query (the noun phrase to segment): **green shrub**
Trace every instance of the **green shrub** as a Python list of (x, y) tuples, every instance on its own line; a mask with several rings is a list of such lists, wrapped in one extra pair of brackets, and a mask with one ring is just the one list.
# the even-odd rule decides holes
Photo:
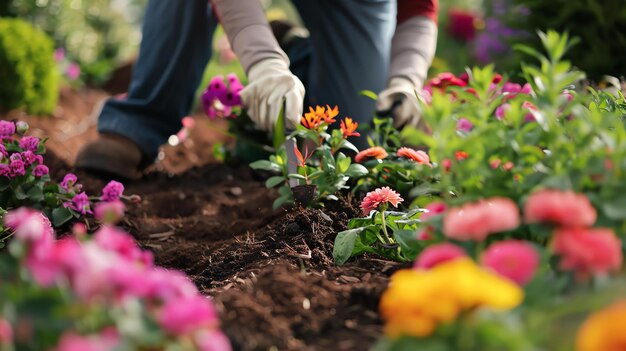
[(569, 32), (570, 36), (579, 38), (581, 42), (572, 48), (567, 57), (576, 66), (585, 71), (590, 78), (597, 79), (606, 74), (617, 76), (626, 75), (626, 10), (624, 0), (605, 0), (601, 1), (587, 0), (508, 0), (515, 6), (521, 6), (529, 10), (529, 16), (510, 16), (509, 24), (516, 28), (523, 29), (529, 32), (528, 43), (538, 49), (542, 47), (535, 33), (537, 29), (541, 30), (554, 29), (560, 32)]
[(50, 114), (55, 107), (58, 98), (59, 84), (58, 71), (53, 56), (53, 42), (46, 34), (38, 30), (25, 21), (17, 19), (0, 19), (0, 83), (0, 112), (5, 112), (12, 109), (25, 109), (28, 113), (39, 114)]

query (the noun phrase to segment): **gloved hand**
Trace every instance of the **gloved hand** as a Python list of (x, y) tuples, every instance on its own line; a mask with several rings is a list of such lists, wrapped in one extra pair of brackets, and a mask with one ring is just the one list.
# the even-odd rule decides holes
[(397, 128), (409, 125), (416, 127), (420, 124), (421, 118), (421, 108), (420, 104), (414, 83), (408, 79), (400, 77), (393, 77), (390, 81), (386, 89), (379, 94), (376, 105), (377, 111), (381, 114), (390, 113), (394, 120), (394, 126)]
[(303, 111), (303, 103), (305, 92), (304, 86), (298, 78), (290, 72), (284, 60), (276, 58), (267, 58), (255, 64), (250, 68), (248, 76), (249, 84), (241, 92), (242, 101), (247, 108), (248, 115), (263, 130), (272, 131), (282, 107), (285, 103), (285, 121), (288, 128), (295, 128), (300, 122)]

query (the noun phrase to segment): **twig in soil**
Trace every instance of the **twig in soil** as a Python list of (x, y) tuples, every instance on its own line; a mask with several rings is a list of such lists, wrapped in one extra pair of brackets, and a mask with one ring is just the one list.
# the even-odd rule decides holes
[(160, 233), (149, 234), (149, 238), (154, 239), (156, 239), (162, 241), (166, 240), (172, 236), (176, 234), (175, 233), (174, 231), (168, 231)]

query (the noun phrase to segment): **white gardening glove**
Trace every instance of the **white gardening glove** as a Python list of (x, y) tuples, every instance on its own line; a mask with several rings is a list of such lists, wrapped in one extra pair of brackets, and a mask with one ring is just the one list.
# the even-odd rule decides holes
[(408, 79), (400, 77), (393, 77), (390, 81), (386, 89), (379, 94), (376, 105), (377, 111), (381, 114), (390, 114), (394, 119), (394, 126), (398, 128), (409, 125), (417, 128), (421, 120), (421, 108), (420, 104), (414, 83)]
[(258, 62), (250, 68), (248, 75), (249, 84), (242, 90), (241, 95), (244, 104), (251, 119), (263, 130), (272, 131), (284, 102), (285, 106), (284, 114), (287, 128), (295, 128), (299, 123), (302, 115), (305, 90), (303, 85), (297, 77), (291, 73), (285, 61), (277, 58), (269, 58)]

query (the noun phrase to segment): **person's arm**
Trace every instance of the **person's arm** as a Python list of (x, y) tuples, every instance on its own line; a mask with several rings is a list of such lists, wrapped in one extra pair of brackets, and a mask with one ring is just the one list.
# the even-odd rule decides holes
[(281, 108), (285, 103), (285, 116), (291, 127), (297, 125), (303, 110), (304, 88), (300, 80), (289, 71), (289, 60), (276, 41), (265, 16), (262, 6), (258, 0), (211, 0), (215, 12), (231, 44), (232, 49), (238, 57), (248, 77), (249, 84), (241, 93), (242, 99), (250, 117), (261, 129), (272, 130)]
[(418, 125), (421, 114), (416, 90), (421, 89), (435, 54), (437, 38), (437, 28), (438, 0), (398, 0), (398, 10), (397, 27), (392, 40), (391, 53), (391, 60), (387, 87), (379, 96), (377, 107), (378, 111), (387, 111), (394, 107), (393, 113), (397, 127), (408, 124)]

